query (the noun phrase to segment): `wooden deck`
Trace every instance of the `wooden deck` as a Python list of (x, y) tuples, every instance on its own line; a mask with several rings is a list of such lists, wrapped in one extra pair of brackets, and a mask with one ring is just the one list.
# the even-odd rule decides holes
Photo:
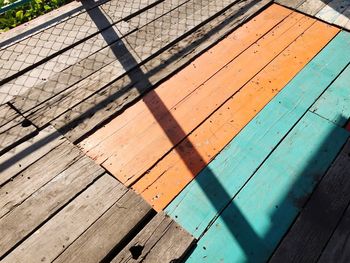
[(347, 0), (276, 0), (276, 2), (287, 7), (295, 9), (303, 13), (313, 16), (317, 17), (319, 19), (331, 24), (350, 30), (350, 2)]
[(348, 192), (350, 157), (350, 34), (347, 20), (348, 1), (294, 1), (246, 0), (242, 1), (222, 0), (83, 0), (68, 5), (1, 36), (0, 47), (0, 234), (0, 262), (247, 262), (347, 262), (350, 253), (347, 247), (350, 196)]

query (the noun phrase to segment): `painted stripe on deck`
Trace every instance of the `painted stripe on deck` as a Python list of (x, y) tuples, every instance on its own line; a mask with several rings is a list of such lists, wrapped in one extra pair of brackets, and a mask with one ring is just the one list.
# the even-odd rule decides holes
[[(292, 79), (302, 68), (308, 62), (334, 37), (338, 30), (330, 27), (321, 22), (317, 22), (304, 33), (265, 68), (226, 103), (189, 136), (187, 140), (181, 143), (169, 154), (153, 169), (139, 180), (133, 187), (136, 191), (141, 192), (143, 197), (158, 211), (164, 208), (213, 158), (215, 155), (219, 153), (246, 124)], [(195, 149), (186, 147), (189, 141), (194, 145)], [(182, 160), (182, 156), (188, 156), (188, 162)]]
[[(331, 121), (340, 126), (344, 126), (347, 122), (350, 117), (350, 65), (344, 71), (327, 90), (318, 100), (313, 106), (310, 110), (317, 114)], [(341, 118), (338, 117), (341, 115)]]
[[(122, 142), (123, 147), (112, 147), (112, 150), (118, 150), (101, 165), (126, 185), (131, 185), (139, 178), (168, 151), (211, 114), (221, 104), (236, 92), (301, 34), (316, 21), (300, 14), (294, 13), (238, 57), (202, 86), (183, 100), (179, 105), (168, 111), (166, 115), (160, 118), (157, 111), (151, 110), (158, 122), (149, 127), (142, 133), (137, 136), (129, 136), (130, 141)], [(236, 76), (234, 84), (232, 86), (232, 76)], [(166, 95), (171, 96), (170, 91)], [(250, 61), (255, 61), (254, 65)], [(221, 92), (217, 92), (219, 88)], [(206, 101), (205, 105), (202, 101)]]
[(266, 262), (270, 255), (301, 209), (304, 203), (316, 184), (325, 172), (349, 136), (348, 132), (315, 114), (308, 112), (280, 145), (272, 154), (238, 195), (234, 199), (213, 224), (198, 243), (196, 248), (187, 262)]
[(350, 44), (350, 34), (341, 31), (321, 52), (251, 121), (223, 151), (223, 152), (200, 173), (195, 180), (190, 183), (169, 206), (166, 211), (187, 230), (196, 237), (200, 236), (219, 211), (221, 211), (265, 159), (273, 148), (282, 140), (284, 136), (330, 84), (335, 77), (340, 73), (350, 60), (350, 52), (347, 48)]
[[(164, 104), (168, 109), (172, 109), (180, 101), (215, 74), (219, 70), (279, 23), (289, 15), (292, 11), (277, 5), (272, 5), (263, 12), (250, 21), (236, 30), (225, 39), (198, 58), (192, 63), (177, 74), (161, 85), (152, 93), (146, 94), (142, 100), (126, 110), (123, 114), (114, 119), (108, 124), (80, 143), (80, 146), (93, 158), (99, 163), (101, 163), (115, 152), (110, 147), (111, 144), (116, 144), (140, 133), (148, 127), (142, 125), (150, 125), (156, 121), (150, 112), (147, 105), (152, 106), (153, 109), (158, 111), (162, 108), (156, 106), (159, 101), (157, 96), (161, 97)], [(185, 87), (179, 89), (179, 83), (188, 83)], [(116, 141), (117, 137), (120, 141)]]

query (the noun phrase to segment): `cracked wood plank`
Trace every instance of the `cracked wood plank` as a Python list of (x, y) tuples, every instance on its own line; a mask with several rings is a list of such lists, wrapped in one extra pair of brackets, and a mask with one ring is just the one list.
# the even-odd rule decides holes
[[(350, 140), (349, 140), (329, 170), (315, 190), (310, 199), (285, 237), (275, 252), (270, 261), (271, 263), (284, 262), (316, 262), (333, 233), (339, 221), (347, 207), (350, 200)], [(324, 252), (324, 257), (328, 256), (334, 253), (332, 262), (341, 262), (340, 258), (345, 258), (345, 254), (340, 255), (341, 250), (342, 238), (338, 238), (339, 242), (328, 245), (328, 251)]]
[(141, 262), (157, 263), (166, 262), (176, 262), (180, 261), (193, 244), (195, 239), (173, 220), (162, 212), (161, 212), (156, 215), (124, 249), (111, 261), (112, 263)]
[[(198, 29), (190, 35), (175, 44), (164, 52), (148, 62), (141, 69), (145, 74), (145, 78), (140, 78), (137, 84), (126, 75), (103, 90), (97, 93), (69, 109), (65, 108), (65, 113), (51, 122), (56, 128), (65, 133), (70, 140), (75, 141), (82, 137), (86, 133), (97, 127), (111, 116), (120, 111), (130, 103), (138, 98), (158, 83), (180, 69), (185, 65), (212, 45), (220, 40), (244, 21), (252, 16), (259, 10), (268, 4), (270, 0), (261, 1), (257, 4), (253, 0), (240, 3), (233, 6), (220, 15)], [(139, 69), (130, 71), (129, 75), (136, 74), (140, 74)]]
[[(58, 173), (53, 169), (51, 169), (44, 164), (46, 158), (50, 157), (49, 154), (33, 165), (40, 167), (46, 174), (55, 175), (53, 179), (45, 184), (25, 199), (21, 196), (21, 203), (17, 196), (22, 194), (20, 190), (21, 186), (15, 186), (11, 185), (11, 189), (6, 188), (7, 194), (5, 198), (8, 202), (5, 206), (9, 212), (0, 218), (0, 236), (2, 237), (0, 241), (0, 258), (15, 245), (46, 221), (79, 193), (89, 186), (95, 180), (105, 172), (102, 168), (86, 156), (82, 155), (73, 163), (67, 164), (73, 156), (68, 153), (68, 157), (60, 156), (60, 161), (66, 162), (66, 167)], [(37, 173), (32, 174), (24, 172), (25, 180), (24, 184), (28, 185), (28, 187), (35, 187), (32, 183), (33, 178), (39, 178)], [(8, 195), (12, 196), (12, 200), (7, 199)], [(0, 189), (1, 195), (4, 189)], [(11, 203), (11, 209), (7, 204)], [(65, 146), (70, 148), (70, 145)]]
[(1, 262), (51, 262), (63, 252), (106, 212), (116, 202), (125, 195), (127, 189), (113, 178), (107, 174), (105, 174), (93, 184), (73, 200), (61, 210), (52, 218), (38, 229), (5, 257)]
[(138, 195), (131, 190), (130, 190), (120, 199), (86, 231), (57, 258), (54, 262), (87, 262), (99, 262), (105, 258), (114, 248), (119, 246), (123, 240), (134, 233), (137, 228), (152, 212), (151, 207)]
[(12, 108), (8, 104), (4, 104), (0, 106), (0, 155), (15, 145), (24, 140), (28, 138), (36, 132), (36, 128), (21, 115), (19, 114)]

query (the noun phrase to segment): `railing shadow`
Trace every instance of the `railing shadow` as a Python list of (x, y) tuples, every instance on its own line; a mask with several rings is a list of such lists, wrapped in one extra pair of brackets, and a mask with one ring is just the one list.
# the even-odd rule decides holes
[[(232, 235), (237, 241), (244, 252), (248, 261), (254, 261), (258, 254), (265, 257), (267, 256), (267, 250), (271, 251), (272, 247), (278, 243), (275, 231), (282, 231), (275, 227), (271, 227), (264, 236), (257, 234), (249, 221), (234, 202), (229, 203), (232, 198), (217, 179), (217, 175), (209, 169), (206, 173), (206, 177), (210, 182), (213, 187), (222, 193), (222, 198), (228, 201), (229, 206), (224, 208), (221, 203), (217, 204), (210, 194), (206, 193), (210, 200)], [(163, 129), (169, 139), (175, 147), (178, 143), (178, 137), (183, 138), (192, 150), (191, 156), (198, 160), (203, 159), (192, 143), (187, 139), (187, 135), (181, 126), (171, 114), (156, 92), (152, 90), (148, 92), (152, 95), (152, 103), (146, 99), (143, 100), (152, 114), (154, 118)], [(126, 73), (136, 89), (142, 91), (141, 94), (145, 92), (145, 86), (151, 87), (152, 83), (149, 80), (149, 75), (145, 74), (138, 65), (132, 70)], [(132, 64), (139, 65), (136, 58), (131, 53), (125, 45), (121, 45), (112, 50), (116, 58), (126, 69), (130, 66), (123, 63), (124, 59), (119, 58), (128, 56), (127, 62)], [(289, 204), (290, 200), (286, 198), (279, 203), (279, 208), (271, 217), (272, 225), (278, 225), (285, 212), (286, 208)], [(295, 190), (299, 188), (302, 181), (306, 178), (318, 178), (323, 175), (309, 174), (310, 168), (306, 167), (297, 181), (287, 195), (293, 194)], [(193, 168), (193, 163), (188, 158), (187, 154), (179, 150), (178, 153), (187, 167), (192, 173), (194, 178), (198, 173)], [(99, 15), (93, 18), (97, 26), (108, 21), (108, 20), (101, 11)], [(0, 165), (0, 171), (3, 171), (20, 159), (15, 157)], [(82, 119), (89, 116), (89, 114), (95, 112), (101, 105), (97, 105), (87, 112), (81, 113)], [(33, 150), (38, 149), (42, 146), (39, 142), (32, 146), (30, 150), (24, 150), (27, 154)], [(334, 139), (334, 135), (330, 134), (329, 139), (320, 147), (320, 151)], [(235, 220), (239, 222), (239, 228), (231, 222), (233, 213)], [(120, 94), (110, 94), (109, 100), (118, 98)], [(254, 250), (252, 256), (252, 248), (263, 248), (262, 252), (258, 253)], [(164, 127), (169, 127), (169, 121), (174, 128), (170, 132)], [(163, 113), (167, 111), (167, 123), (164, 123)], [(300, 200), (306, 199), (302, 194), (298, 193)], [(312, 157), (309, 161), (310, 165), (314, 163), (314, 159)], [(267, 249), (265, 244), (272, 244)], [(114, 31), (115, 37), (118, 37), (118, 33)], [(158, 103), (153, 103), (155, 99)], [(52, 139), (56, 139), (55, 135)], [(239, 234), (244, 232), (244, 235)], [(154, 105), (157, 105), (156, 109)]]

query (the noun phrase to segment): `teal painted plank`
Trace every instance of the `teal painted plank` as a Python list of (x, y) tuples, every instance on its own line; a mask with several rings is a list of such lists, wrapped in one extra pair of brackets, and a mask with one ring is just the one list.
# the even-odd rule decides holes
[[(345, 126), (346, 122), (350, 117), (350, 65), (344, 71), (327, 90), (313, 106), (310, 110), (317, 114), (331, 121), (340, 126)], [(340, 113), (344, 118), (338, 119)]]
[(348, 47), (350, 43), (350, 34), (343, 32), (338, 35), (269, 103), (229, 144), (174, 200), (166, 209), (167, 213), (194, 236), (198, 238), (217, 215), (221, 211), (261, 164), (271, 151), (281, 140), (286, 134), (347, 64), (350, 60), (350, 51)]
[(325, 119), (308, 111), (301, 120), (292, 130), (228, 206), (199, 241), (196, 248), (186, 262), (266, 262), (278, 243), (290, 226), (315, 186), (327, 169), (348, 138), (350, 133)]

